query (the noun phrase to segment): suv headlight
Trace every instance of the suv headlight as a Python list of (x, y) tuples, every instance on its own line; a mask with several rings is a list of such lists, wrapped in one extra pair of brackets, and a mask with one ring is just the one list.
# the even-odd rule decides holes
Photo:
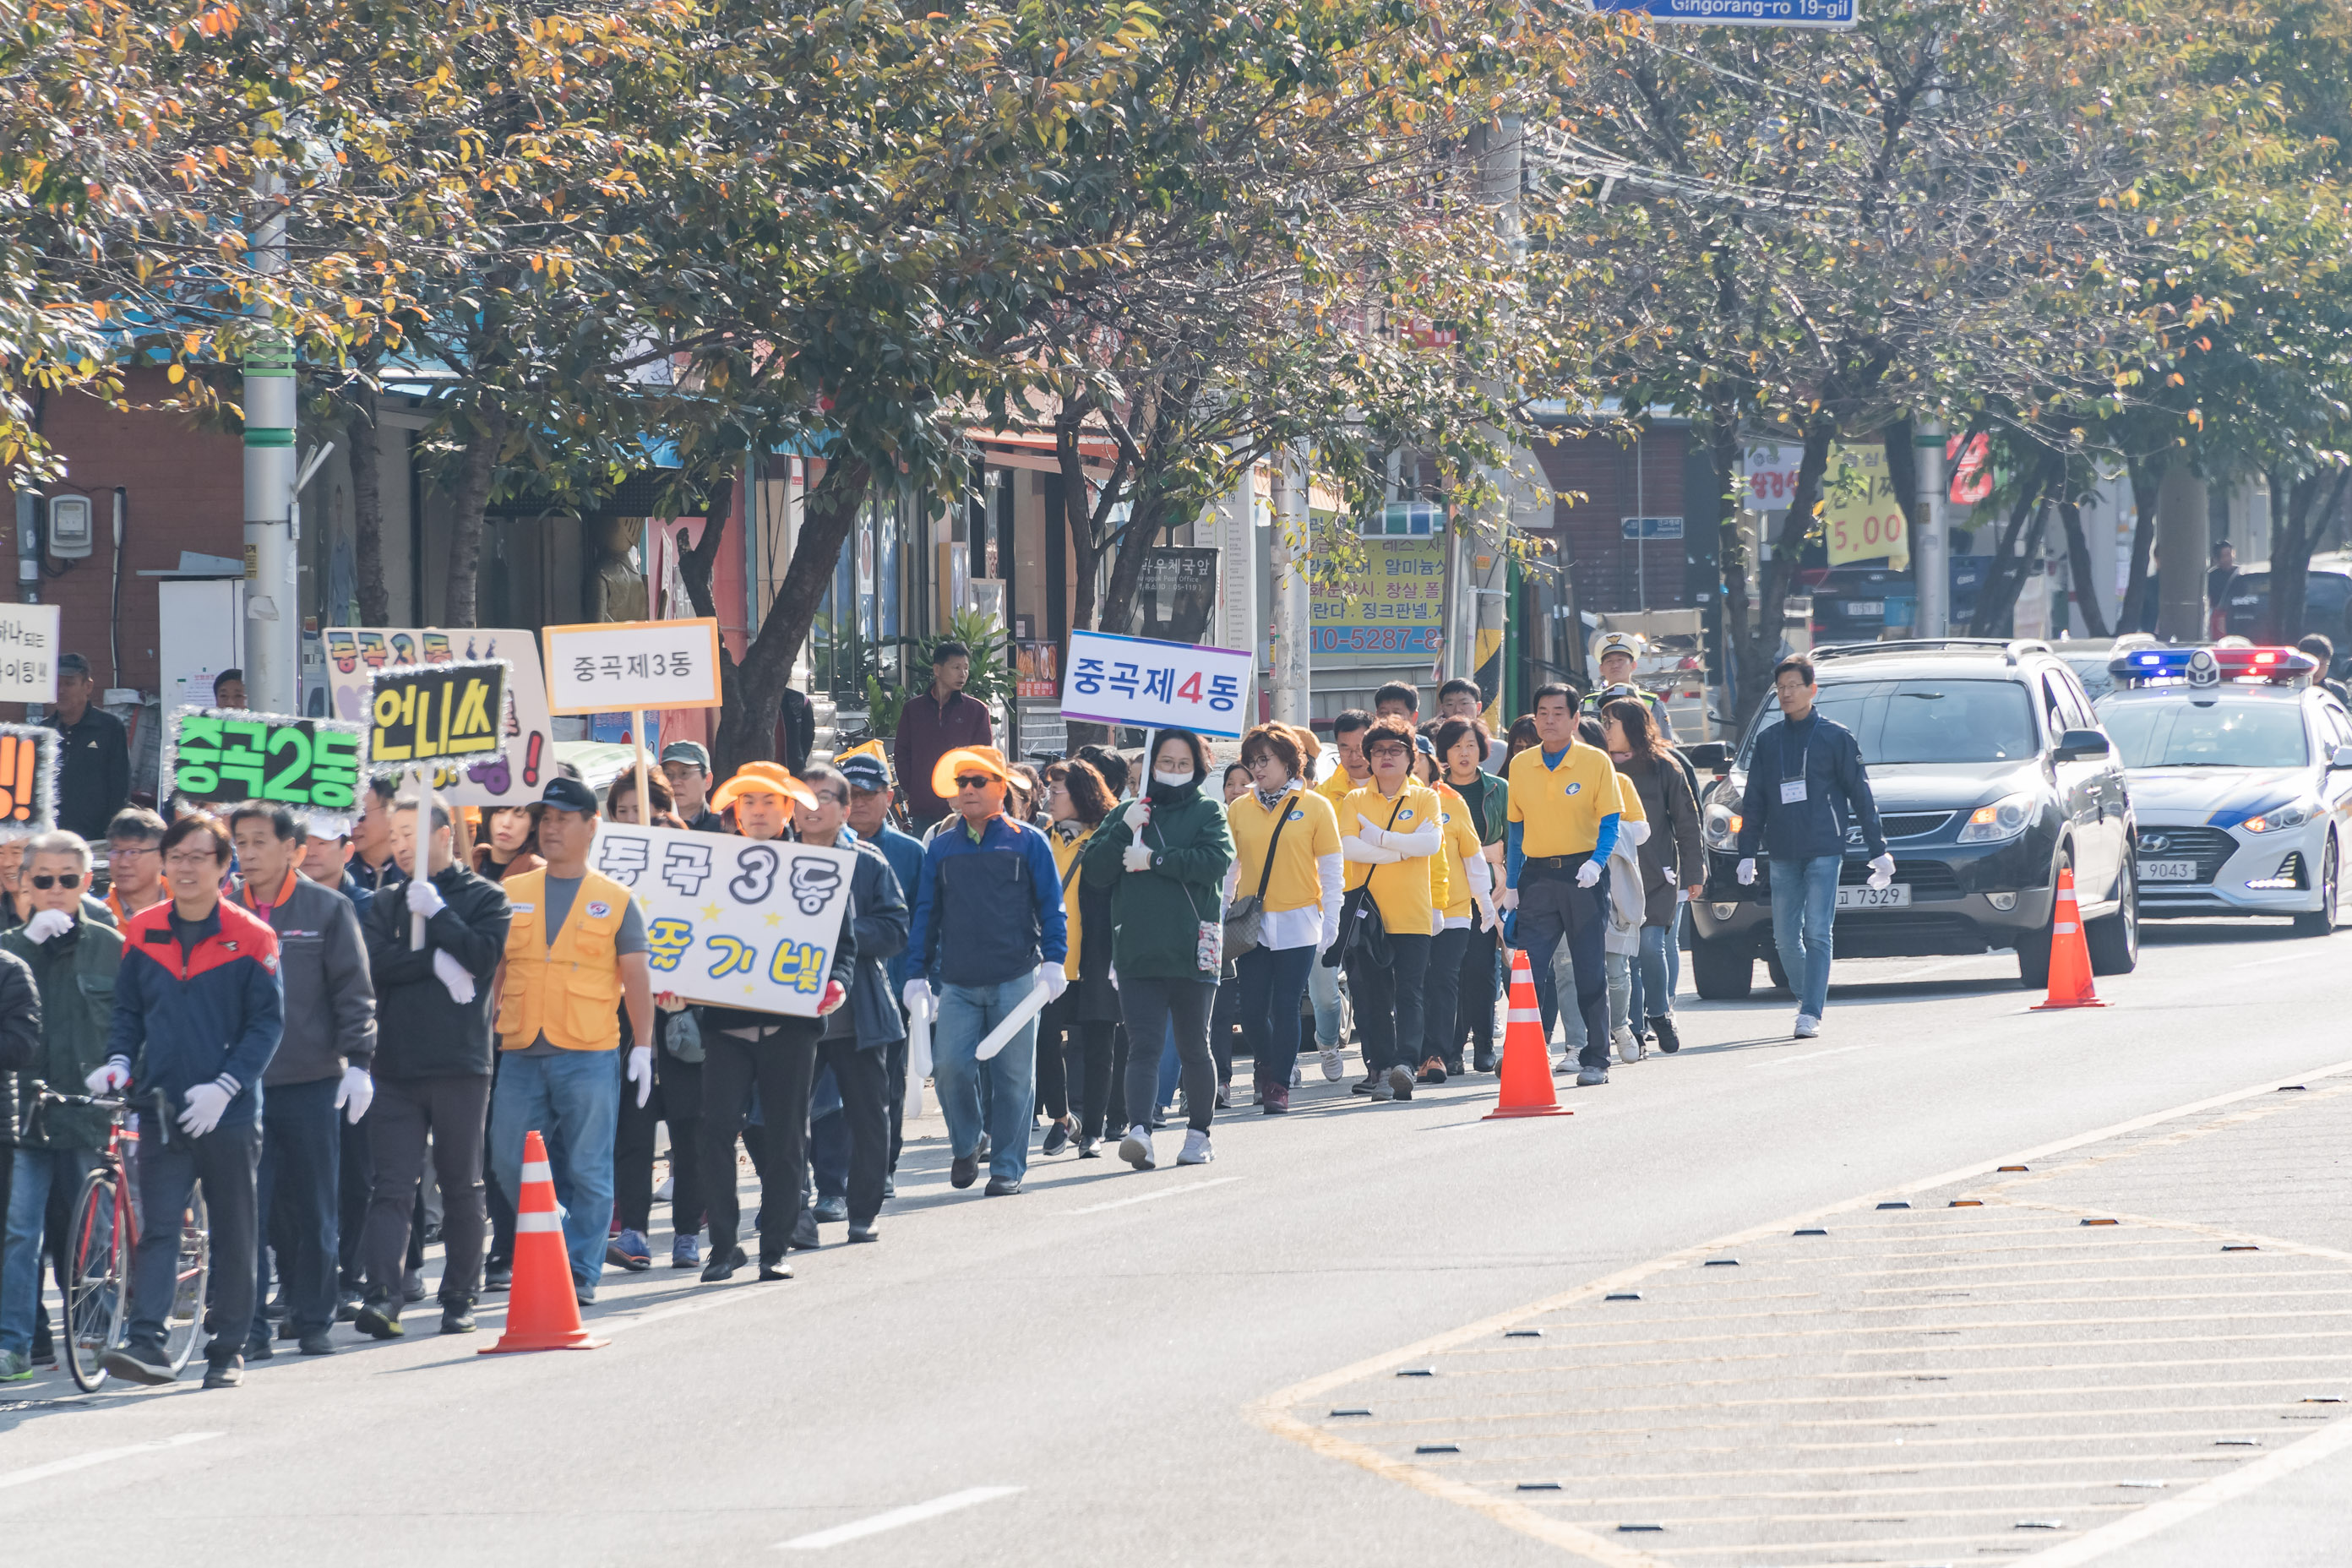
[(2015, 837), (2023, 832), (2032, 820), (2035, 814), (2033, 799), (2030, 795), (2019, 792), (1972, 811), (1957, 841), (1963, 844), (1999, 841)]
[(1742, 817), (1725, 804), (1716, 803), (1707, 806), (1704, 815), (1703, 837), (1711, 847), (1727, 851), (1736, 847), (1738, 837), (1743, 826)]
[(2241, 825), (2249, 832), (2260, 834), (2305, 826), (2326, 808), (2314, 802), (2298, 800), (2246, 819)]

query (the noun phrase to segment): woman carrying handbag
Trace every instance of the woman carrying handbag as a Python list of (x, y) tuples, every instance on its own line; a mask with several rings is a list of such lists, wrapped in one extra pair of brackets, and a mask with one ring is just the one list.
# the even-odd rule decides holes
[(1441, 805), (1434, 792), (1411, 779), (1416, 738), (1411, 724), (1393, 715), (1376, 721), (1363, 738), (1370, 779), (1344, 797), (1339, 809), (1343, 858), (1365, 868), (1344, 900), (1335, 952), (1345, 965), (1364, 1043), (1367, 1078), (1352, 1089), (1376, 1100), (1411, 1099), (1413, 1081), (1412, 1061), (1424, 1038), (1423, 993), (1444, 875)]
[(1254, 1059), (1258, 1099), (1265, 1114), (1286, 1114), (1300, 1040), (1302, 1000), (1316, 957), (1336, 939), (1342, 895), (1343, 864), (1337, 817), (1328, 799), (1304, 786), (1301, 749), (1286, 726), (1264, 723), (1244, 735), (1240, 752), (1253, 786), (1227, 805), (1235, 858), (1226, 886), (1226, 928), (1228, 951), (1237, 951), (1240, 1028)]

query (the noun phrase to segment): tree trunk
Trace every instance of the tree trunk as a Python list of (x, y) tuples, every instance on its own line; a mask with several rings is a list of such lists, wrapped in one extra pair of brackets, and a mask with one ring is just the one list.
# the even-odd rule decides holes
[(1772, 689), (1772, 668), (1779, 662), (1786, 603), (1800, 569), (1803, 542), (1821, 497), (1828, 457), (1835, 434), (1834, 425), (1820, 420), (1806, 431), (1797, 481), (1769, 560), (1762, 565), (1756, 621), (1750, 631), (1736, 689), (1735, 729), (1742, 733)]
[(2339, 473), (2323, 505), (2320, 493), (2329, 479), (2326, 473), (2312, 474), (2286, 484), (2275, 474), (2268, 476), (2273, 521), (2269, 567), (2269, 641), (2291, 647), (2302, 635), (2306, 612), (2309, 565), (2321, 529), (2313, 526), (2315, 516), (2324, 522), (2340, 498), (2352, 469)]
[[(1095, 520), (1097, 511), (1087, 505), (1087, 483), (1078, 438), (1084, 417), (1083, 405), (1066, 410), (1056, 425), (1056, 458), (1062, 479), (1064, 522), (1068, 534), (1075, 574), (1075, 589), (1071, 611), (1059, 650), (1059, 668), (1069, 669), (1069, 630), (1096, 628), (1096, 585), (1101, 552)], [(1070, 721), (1066, 727), (1071, 750), (1087, 743), (1108, 743), (1111, 738), (1109, 727), (1094, 721)], [(1113, 497), (1106, 493), (1101, 510), (1105, 515)]]
[(509, 425), (503, 408), (488, 401), (478, 410), (478, 424), (468, 442), (453, 505), (445, 613), (439, 623), (445, 626), (471, 627), (478, 624), (478, 572), (485, 511)]
[(2157, 498), (2161, 476), (2147, 463), (2134, 458), (2127, 466), (2134, 500), (2136, 521), (2125, 592), (2120, 604), (2116, 630), (2118, 635), (2141, 630), (2146, 622), (2147, 597), (2151, 591), (2150, 567), (2157, 525)]
[(1889, 482), (1901, 513), (1906, 517), (1907, 554), (1913, 564), (1913, 579), (1916, 595), (1916, 567), (1921, 555), (1920, 540), (1927, 520), (1918, 515), (1917, 500), (1918, 482), (1914, 421), (1907, 416), (1890, 421), (1882, 435)]
[(1740, 524), (1744, 500), (1737, 491), (1741, 452), (1736, 407), (1727, 402), (1714, 408), (1708, 421), (1708, 451), (1711, 471), (1725, 509), (1718, 529), (1718, 563), (1721, 589), (1718, 621), (1723, 687), (1737, 694), (1749, 635), (1749, 561)]
[[(1992, 568), (1979, 591), (1969, 635), (1981, 637), (2001, 635), (2000, 628), (2010, 625), (2015, 605), (2042, 538), (2044, 526), (2042, 500), (2061, 470), (2057, 454), (2046, 452), (2027, 477), (2009, 521), (1997, 537)], [(2017, 547), (2030, 522), (2032, 527), (2022, 553)]]
[(356, 594), (361, 625), (382, 626), (393, 624), (383, 569), (381, 468), (378, 434), (368, 401), (353, 404), (345, 427), (354, 505)]
[(2059, 511), (2067, 543), (2074, 602), (2082, 612), (2088, 637), (2104, 638), (2110, 635), (2099, 603), (2091, 553), (2084, 531), (2079, 505), (2071, 500), (2060, 501)]
[(1163, 529), (1163, 499), (1156, 492), (1139, 486), (1133, 496), (1133, 506), (1098, 610), (1098, 628), (1121, 635), (1134, 635), (1135, 603), (1146, 558)]

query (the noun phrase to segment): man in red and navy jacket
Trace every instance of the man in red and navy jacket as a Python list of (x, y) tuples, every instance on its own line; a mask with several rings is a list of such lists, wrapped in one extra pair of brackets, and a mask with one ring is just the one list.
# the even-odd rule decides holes
[(89, 1078), (92, 1093), (121, 1092), (147, 1109), (161, 1096), (163, 1121), (142, 1113), (141, 1152), (135, 1166), (146, 1221), (132, 1260), (127, 1343), (104, 1356), (105, 1369), (133, 1383), (165, 1384), (175, 1376), (163, 1345), (166, 1315), (173, 1306), (181, 1226), (163, 1217), (183, 1214), (194, 1185), (203, 1187), (211, 1230), (213, 1321), (222, 1327), (207, 1347), (206, 1388), (237, 1386), (257, 1284), (257, 1186), (262, 1076), (279, 1043), (284, 1012), (277, 937), (270, 925), (220, 896), (233, 852), (229, 834), (216, 820), (200, 814), (184, 817), (167, 830), (160, 846), (168, 900), (132, 917), (125, 927), (109, 1040), (110, 1061)]

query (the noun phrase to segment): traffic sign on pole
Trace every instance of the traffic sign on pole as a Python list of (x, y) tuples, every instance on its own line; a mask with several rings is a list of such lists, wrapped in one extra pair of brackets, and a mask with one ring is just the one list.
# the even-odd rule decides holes
[(1622, 520), (1622, 538), (1630, 541), (1654, 540), (1681, 540), (1684, 536), (1685, 519), (1681, 516), (1628, 517)]
[(1591, 0), (1596, 14), (1639, 12), (1660, 23), (1840, 30), (1852, 29), (1858, 20), (1858, 0)]

